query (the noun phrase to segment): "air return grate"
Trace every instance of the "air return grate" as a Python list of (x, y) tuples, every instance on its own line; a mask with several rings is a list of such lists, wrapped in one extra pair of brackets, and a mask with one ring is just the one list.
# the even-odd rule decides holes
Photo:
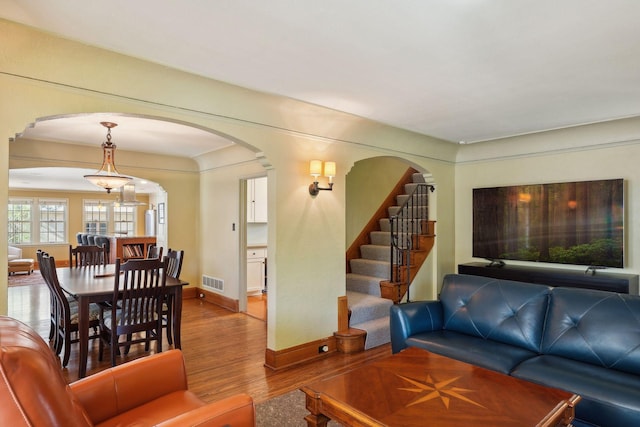
[(202, 285), (205, 289), (214, 291), (220, 293), (224, 292), (224, 280), (206, 275), (202, 275)]

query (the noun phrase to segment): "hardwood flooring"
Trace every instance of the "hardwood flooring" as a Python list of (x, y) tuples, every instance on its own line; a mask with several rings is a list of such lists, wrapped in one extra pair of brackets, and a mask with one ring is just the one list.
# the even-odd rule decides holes
[(246, 313), (249, 315), (258, 319), (266, 321), (267, 317), (267, 293), (262, 293), (258, 295), (249, 295), (247, 298), (247, 308)]
[[(357, 354), (349, 355), (334, 353), (321, 360), (277, 371), (263, 366), (266, 347), (266, 322), (241, 313), (235, 313), (198, 299), (186, 299), (183, 304), (182, 345), (188, 376), (190, 389), (206, 402), (215, 401), (242, 392), (249, 394), (258, 403), (298, 388), (302, 385), (348, 371), (361, 365), (392, 354), (388, 344)], [(45, 285), (9, 287), (9, 315), (26, 323), (38, 331), (42, 337), (47, 337), (49, 328), (49, 295)], [(94, 341), (90, 345), (90, 354), (87, 366), (89, 375), (110, 367), (109, 355), (106, 351), (103, 363), (97, 360), (98, 342)], [(77, 344), (73, 344), (70, 364), (62, 371), (69, 382), (77, 380)], [(133, 346), (126, 360), (144, 356), (143, 345)], [(169, 348), (165, 338), (164, 349)]]

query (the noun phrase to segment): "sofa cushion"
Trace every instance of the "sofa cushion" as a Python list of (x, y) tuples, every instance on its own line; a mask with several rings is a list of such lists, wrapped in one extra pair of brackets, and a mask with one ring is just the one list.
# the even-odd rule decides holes
[(452, 274), (445, 276), (440, 298), (443, 308), (443, 329), (459, 332), (506, 344), (518, 346), (533, 352), (539, 352), (550, 290), (548, 286), (501, 280), (478, 276)]
[(542, 353), (563, 357), (638, 375), (640, 374), (640, 300), (637, 296), (601, 291), (581, 289), (557, 288), (552, 291), (546, 328), (543, 338)]
[(598, 425), (608, 426), (640, 425), (640, 377), (594, 365), (556, 356), (542, 355), (525, 361), (513, 370), (512, 376), (553, 387), (566, 390), (580, 395), (582, 399), (576, 407), (576, 417)]
[(407, 345), (421, 348), (448, 357), (505, 374), (509, 374), (514, 367), (525, 360), (537, 356), (537, 353), (522, 348), (453, 331), (435, 331), (415, 334), (406, 340)]

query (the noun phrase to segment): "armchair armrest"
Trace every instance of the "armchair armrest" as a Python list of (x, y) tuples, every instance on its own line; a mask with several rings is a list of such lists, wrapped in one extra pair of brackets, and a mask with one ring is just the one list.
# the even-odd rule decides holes
[(196, 426), (200, 427), (213, 426), (255, 427), (255, 408), (253, 400), (249, 395), (243, 394), (239, 394), (219, 401), (210, 403), (202, 407), (188, 412), (166, 421), (158, 424), (158, 427), (183, 426)]
[(70, 388), (94, 424), (98, 423), (175, 391), (187, 390), (187, 380), (183, 357), (180, 350), (169, 350), (164, 352), (141, 358), (98, 373), (82, 379), (70, 384)]
[(423, 301), (390, 306), (390, 321), (392, 352), (396, 353), (407, 347), (406, 342), (407, 338), (417, 333), (433, 331), (442, 329), (443, 323), (443, 317), (441, 301)]
[(10, 260), (17, 259), (21, 259), (22, 257), (22, 249), (17, 247), (9, 246), (8, 247), (8, 259)]

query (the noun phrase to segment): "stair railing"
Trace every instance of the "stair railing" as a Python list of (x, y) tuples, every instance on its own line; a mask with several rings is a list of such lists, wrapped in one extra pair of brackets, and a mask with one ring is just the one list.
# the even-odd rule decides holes
[(434, 186), (426, 183), (417, 183), (414, 189), (408, 194), (408, 198), (399, 208), (398, 212), (390, 217), (391, 241), (391, 249), (390, 278), (391, 282), (398, 284), (398, 302), (402, 297), (402, 285), (406, 285), (407, 302), (410, 302), (409, 288), (411, 283), (411, 251), (420, 249), (420, 240), (418, 236), (425, 233), (424, 227), (428, 227), (428, 192), (436, 190)]

